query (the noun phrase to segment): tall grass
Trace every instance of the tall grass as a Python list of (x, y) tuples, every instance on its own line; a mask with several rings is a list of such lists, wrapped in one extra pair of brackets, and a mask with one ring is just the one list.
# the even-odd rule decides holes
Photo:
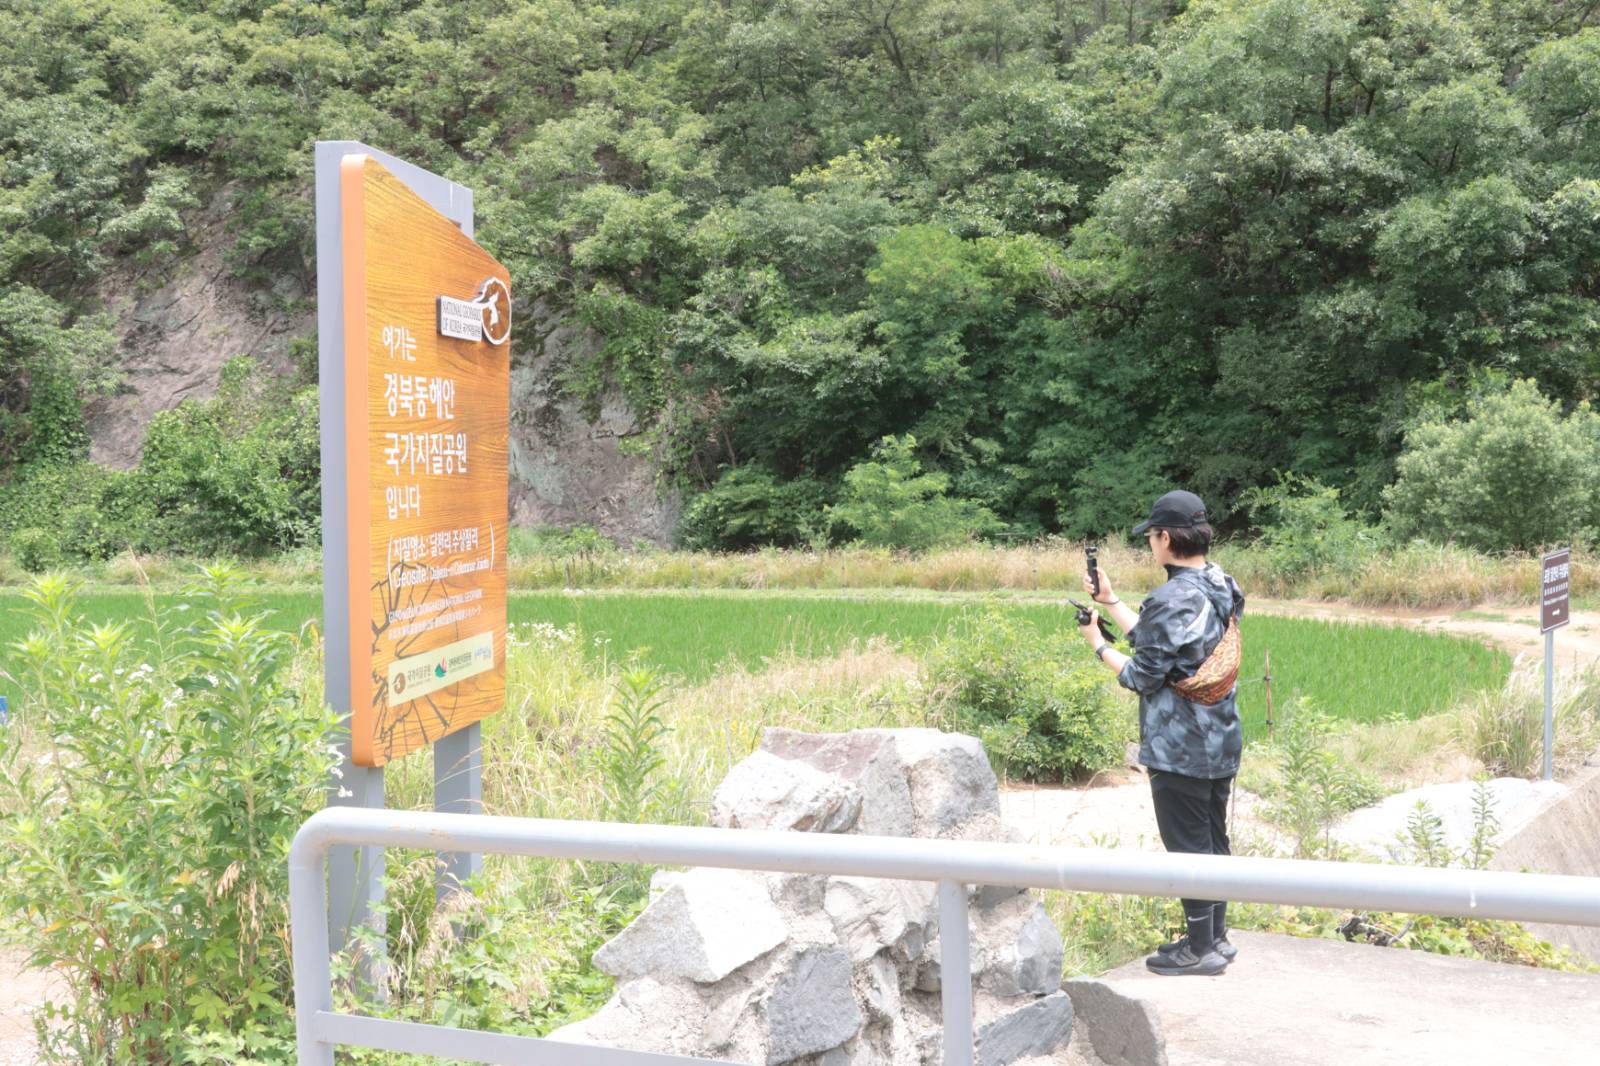
[[(1456, 714), (1462, 746), (1495, 774), (1532, 778), (1542, 775), (1544, 743), (1544, 683), (1542, 663), (1530, 656), (1520, 660), (1503, 688), (1479, 693), (1464, 702)], [(1557, 672), (1553, 695), (1553, 765), (1558, 774), (1582, 764), (1600, 741), (1600, 664), (1593, 664), (1580, 670)]]
[[(1004, 547), (976, 545), (918, 555), (874, 549), (768, 550), (745, 553), (704, 553), (617, 549), (596, 538), (547, 538), (516, 531), (508, 568), (512, 587), (525, 590), (584, 589), (914, 589), (941, 592), (1004, 591), (1019, 594), (1073, 594), (1081, 587), (1082, 544), (1055, 539)], [(1489, 555), (1468, 549), (1419, 543), (1374, 552), (1353, 568), (1291, 574), (1276, 568), (1268, 554), (1243, 541), (1221, 543), (1213, 555), (1251, 594), (1413, 608), (1463, 607), (1481, 603), (1530, 604), (1536, 601), (1539, 576), (1538, 558), (1524, 555)], [(126, 555), (80, 567), (82, 577), (94, 584), (172, 587), (194, 569), (191, 560)], [(1127, 592), (1149, 590), (1165, 578), (1146, 550), (1115, 539), (1102, 548), (1102, 565)], [(313, 549), (248, 563), (266, 584), (312, 589), (320, 584), (320, 557)], [(1573, 560), (1573, 593), (1583, 598), (1600, 594), (1600, 564), (1581, 553)], [(0, 554), (0, 585), (21, 583), (27, 577), (13, 561)]]

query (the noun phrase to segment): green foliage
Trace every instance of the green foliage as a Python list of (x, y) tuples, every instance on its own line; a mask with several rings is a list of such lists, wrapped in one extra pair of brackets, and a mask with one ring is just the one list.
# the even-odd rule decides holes
[(567, 528), (557, 526), (513, 527), (508, 538), (508, 552), (518, 556), (541, 556), (564, 559), (579, 557), (607, 556), (619, 552), (618, 545), (591, 524), (584, 523)]
[(1000, 523), (988, 509), (971, 500), (948, 497), (949, 477), (939, 472), (924, 473), (915, 454), (915, 437), (885, 437), (876, 449), (873, 460), (858, 463), (846, 473), (838, 502), (827, 509), (830, 520), (855, 531), (861, 543), (869, 546), (896, 547), (919, 551), (956, 543), (999, 528)]
[(645, 821), (656, 806), (659, 783), (654, 777), (665, 761), (660, 748), (668, 729), (659, 714), (668, 701), (667, 690), (652, 672), (641, 666), (623, 672), (616, 681), (614, 709), (606, 718), (599, 756), (607, 796), (608, 820), (633, 823)]
[[(1474, 694), (1459, 708), (1460, 739), (1467, 752), (1494, 774), (1536, 779), (1542, 774), (1544, 745), (1544, 690), (1541, 667), (1525, 663), (1513, 671), (1503, 687)], [(1581, 765), (1600, 738), (1600, 671), (1592, 665), (1579, 669), (1558, 671), (1553, 694), (1553, 764), (1558, 768)]]
[(238, 572), (220, 566), (203, 571), (177, 610), (151, 607), (144, 637), (129, 620), (90, 625), (79, 616), (73, 583), (59, 576), (39, 578), (27, 592), (35, 627), (18, 645), (17, 678), (26, 696), (0, 740), (0, 901), (33, 965), (52, 968), (68, 989), (45, 1033), (53, 1053), (80, 1061), (183, 1061), (222, 1040), (251, 1060), (285, 1056), (292, 1036), (291, 983), (287, 941), (286, 856), (292, 835), (320, 801), (335, 754), (325, 738), (333, 723), (319, 705), (295, 695), (304, 682), (292, 676), (293, 639), (267, 625)]
[[(83, 457), (82, 403), (105, 387), (111, 334), (92, 312), (204, 243), (226, 242), (231, 266), (272, 302), (310, 297), (311, 207), (305, 195), (309, 147), (317, 138), (360, 137), (473, 187), (481, 240), (508, 265), (520, 303), (518, 359), (536, 357), (593, 414), (614, 388), (635, 418), (625, 443), (691, 499), (706, 491), (685, 540), (710, 546), (811, 543), (817, 525), (800, 521), (887, 437), (915, 437), (926, 470), (1013, 530), (1086, 536), (1121, 528), (1161, 488), (1186, 484), (1230, 520), (1283, 470), (1339, 491), (1343, 508), (1370, 518), (1393, 479), (1413, 386), (1502, 368), (1576, 404), (1600, 385), (1600, 181), (1600, 8), (1570, 0), (1416, 4), (1366, 0), (1079, 0), (1003, 5), (936, 0), (739, 4), (412, 0), (399, 4), (183, 4), (170, 0), (15, 0), (0, 54), (0, 472)], [(176, 549), (258, 551), (312, 535), (283, 521), (283, 503), (314, 476), (276, 453), (269, 437), (233, 439), (194, 410), (159, 429), (156, 526), (109, 511), (102, 523)], [(218, 440), (235, 460), (213, 477), (200, 466)]]
[(1269, 793), (1268, 817), (1289, 833), (1293, 841), (1293, 856), (1299, 858), (1337, 857), (1338, 848), (1332, 836), (1332, 828), (1343, 814), (1376, 801), (1380, 794), (1375, 781), (1361, 770), (1345, 764), (1327, 743), (1333, 723), (1308, 702), (1302, 699), (1284, 722), (1277, 738), (1278, 781)]
[(1489, 550), (1530, 550), (1569, 539), (1597, 521), (1593, 470), (1600, 457), (1600, 422), (1585, 403), (1565, 417), (1554, 402), (1545, 398), (1533, 381), (1522, 380), (1501, 392), (1470, 400), (1462, 420), (1424, 422), (1408, 432), (1397, 481), (1385, 494), (1388, 521), (1400, 536), (1422, 536), (1440, 542), (1454, 541)]
[(0, 270), (0, 486), (14, 467), (67, 463), (82, 457), (87, 445), (82, 408), (84, 399), (109, 390), (116, 380), (110, 368), (113, 340), (104, 320), (92, 317), (73, 320), (68, 309), (39, 290), (20, 284), (9, 284)]
[(136, 479), (141, 497), (151, 512), (141, 541), (157, 549), (203, 553), (234, 552), (256, 554), (317, 541), (320, 528), (320, 449), (317, 393), (311, 389), (295, 392), (259, 372), (248, 359), (230, 362), (214, 399), (186, 402), (152, 420)]
[(1276, 485), (1250, 490), (1244, 497), (1259, 533), (1257, 544), (1270, 567), (1290, 578), (1333, 569), (1356, 570), (1376, 553), (1376, 534), (1350, 515), (1340, 500), (1340, 491), (1311, 479), (1285, 473)]
[(1084, 649), (1071, 632), (1046, 636), (996, 611), (967, 618), (961, 628), (933, 645), (923, 671), (932, 710), (947, 723), (946, 727), (978, 736), (999, 770), (1027, 780), (1065, 781), (1116, 765), (1131, 734), (1127, 715), (1120, 709), (1103, 670), (1085, 658)]
[(734, 550), (765, 546), (794, 547), (808, 545), (821, 538), (824, 521), (824, 488), (818, 483), (805, 477), (786, 482), (759, 468), (742, 467), (727, 471), (714, 486), (694, 497), (685, 509), (677, 530), (680, 546), (690, 550)]
[(41, 573), (59, 566), (63, 560), (60, 543), (55, 533), (35, 527), (29, 527), (13, 531), (10, 542), (10, 550), (18, 565), (30, 573)]

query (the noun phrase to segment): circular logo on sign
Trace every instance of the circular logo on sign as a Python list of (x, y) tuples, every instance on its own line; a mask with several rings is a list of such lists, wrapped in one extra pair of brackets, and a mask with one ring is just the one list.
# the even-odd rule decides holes
[(402, 672), (395, 675), (394, 686), (395, 695), (399, 695), (404, 692), (406, 685), (406, 675)]
[(482, 307), (484, 338), (494, 345), (503, 345), (508, 339), (511, 326), (511, 301), (508, 286), (498, 278), (490, 278), (481, 285), (474, 302)]

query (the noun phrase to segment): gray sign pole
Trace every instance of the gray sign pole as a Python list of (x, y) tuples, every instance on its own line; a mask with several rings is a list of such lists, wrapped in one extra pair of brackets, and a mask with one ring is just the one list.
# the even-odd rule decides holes
[[(357, 766), (352, 762), (349, 735), (350, 651), (346, 502), (347, 490), (344, 367), (341, 160), (349, 154), (367, 154), (381, 163), (424, 201), (458, 225), (469, 237), (474, 234), (472, 193), (470, 189), (356, 141), (318, 141), (315, 146), (315, 198), (322, 479), (325, 690), (327, 700), (344, 725), (339, 743), (343, 758), (329, 789), (329, 805), (384, 808), (384, 769)], [(330, 857), (330, 947), (338, 951), (357, 924), (375, 925), (374, 905), (382, 900), (383, 852), (379, 847), (334, 847)], [(481, 729), (476, 722), (434, 744), (436, 810), (477, 814), (481, 809)], [(449, 853), (441, 856), (440, 892), (452, 890), (481, 870), (481, 854)]]
[(1541, 630), (1545, 638), (1544, 691), (1545, 710), (1544, 724), (1543, 779), (1548, 781), (1553, 778), (1555, 631), (1570, 622), (1570, 574), (1571, 552), (1570, 548), (1548, 553), (1541, 559)]
[(1544, 690), (1544, 721), (1543, 780), (1550, 781), (1553, 777), (1553, 718), (1554, 702), (1553, 697), (1555, 661), (1554, 651), (1555, 631), (1553, 629), (1545, 632)]

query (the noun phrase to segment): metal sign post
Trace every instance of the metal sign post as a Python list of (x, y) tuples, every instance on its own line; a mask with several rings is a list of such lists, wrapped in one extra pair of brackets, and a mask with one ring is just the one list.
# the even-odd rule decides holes
[(1553, 775), (1554, 688), (1555, 655), (1554, 650), (1555, 630), (1570, 622), (1570, 572), (1571, 552), (1569, 547), (1543, 556), (1541, 572), (1541, 630), (1545, 639), (1544, 690), (1544, 731), (1543, 780), (1551, 780)]
[[(393, 268), (393, 259), (367, 257), (351, 240), (350, 212), (366, 212), (365, 199), (351, 200), (350, 159), (363, 156), (379, 164), (389, 178), (444, 219), (456, 242), (474, 233), (471, 190), (357, 141), (324, 141), (315, 145), (315, 201), (318, 287), (318, 328), (321, 429), (326, 699), (342, 721), (341, 762), (329, 789), (329, 806), (385, 807), (383, 763), (391, 753), (372, 758), (372, 733), (351, 729), (371, 709), (353, 698), (367, 675), (382, 674), (377, 681), (398, 690), (395, 678), (409, 663), (373, 663), (366, 637), (371, 568), (362, 561), (372, 544), (367, 521), (369, 466), (352, 459), (352, 441), (364, 444), (370, 427), (361, 423), (371, 398), (361, 394), (361, 374), (352, 374), (348, 358), (364, 349), (358, 337), (352, 349), (351, 315), (361, 313), (365, 275)], [(356, 926), (377, 927), (375, 907), (382, 899), (383, 855), (381, 847), (334, 847), (330, 856), (330, 947), (338, 951)], [(481, 729), (476, 719), (439, 737), (437, 727), (420, 731), (435, 744), (435, 809), (445, 813), (481, 812)], [(458, 313), (489, 309), (482, 297), (441, 293), (429, 297), (428, 320), (415, 323), (419, 351), (437, 347), (444, 358), (460, 356), (443, 342), (430, 343), (434, 298), (451, 297)], [(442, 855), (438, 892), (453, 891), (481, 870), (481, 854), (449, 853)], [(454, 646), (439, 649), (438, 676), (413, 684), (413, 692), (432, 696), (449, 672), (469, 673), (477, 667), (457, 665)], [(475, 664), (486, 655), (481, 637), (464, 655)], [(419, 375), (411, 373), (404, 382), (407, 401)], [(423, 381), (430, 389), (445, 382), (437, 372)], [(419, 249), (401, 245), (394, 254), (421, 256)], [(504, 646), (491, 650), (503, 671)], [(374, 646), (383, 626), (371, 619)], [(398, 503), (412, 506), (414, 485)], [(390, 726), (393, 735), (404, 736), (404, 723)], [(407, 436), (431, 439), (444, 434), (415, 433)], [(399, 701), (383, 695), (384, 708)], [(478, 442), (462, 439), (462, 451)], [(448, 383), (451, 397), (458, 381)], [(509, 292), (503, 309), (509, 315)]]

